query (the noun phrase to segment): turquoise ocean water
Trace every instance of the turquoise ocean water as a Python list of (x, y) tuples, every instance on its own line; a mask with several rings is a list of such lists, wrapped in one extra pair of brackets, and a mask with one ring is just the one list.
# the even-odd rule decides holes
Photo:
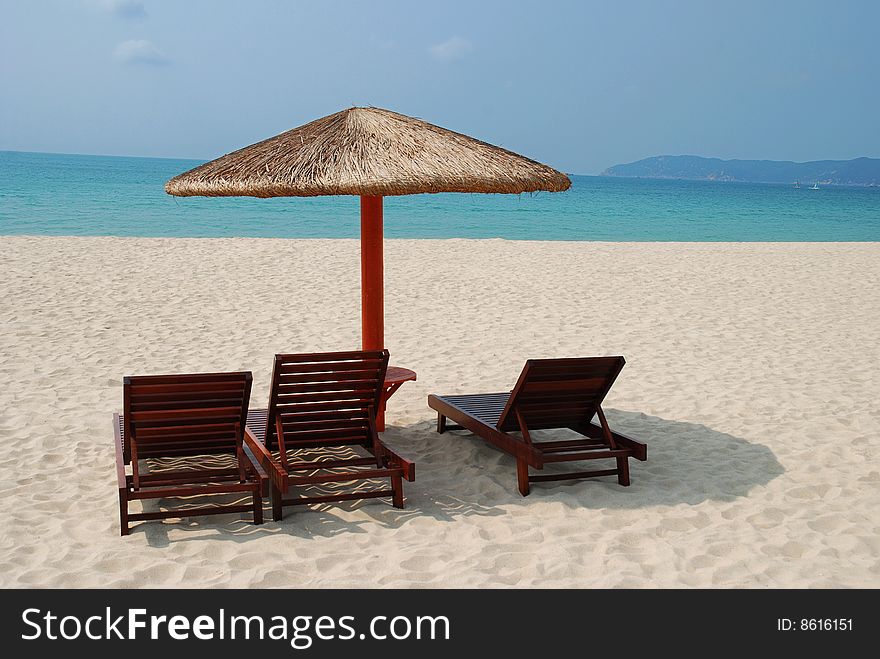
[[(393, 238), (490, 238), (556, 240), (651, 241), (880, 241), (880, 188), (825, 187), (819, 190), (781, 185), (572, 176), (573, 187), (565, 193), (525, 195), (438, 194), (387, 198), (385, 204), (385, 236)], [(187, 160), (0, 152), (0, 234), (219, 237), (223, 236), (356, 238), (359, 229), (357, 197), (255, 199), (247, 198), (174, 198), (164, 193), (164, 181), (200, 163)]]

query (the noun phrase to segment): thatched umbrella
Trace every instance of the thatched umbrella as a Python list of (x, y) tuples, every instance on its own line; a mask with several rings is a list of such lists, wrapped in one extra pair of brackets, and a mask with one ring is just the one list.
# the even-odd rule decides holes
[(447, 192), (492, 193), (514, 193), (567, 190), (571, 183), (567, 176), (549, 167), (506, 150), (423, 121), (383, 109), (358, 107), (341, 111), (228, 154), (175, 177), (166, 183), (165, 192), (179, 196), (250, 196), (257, 197), (347, 195), (361, 196), (362, 347), (366, 350), (384, 348), (383, 247), (383, 196)]

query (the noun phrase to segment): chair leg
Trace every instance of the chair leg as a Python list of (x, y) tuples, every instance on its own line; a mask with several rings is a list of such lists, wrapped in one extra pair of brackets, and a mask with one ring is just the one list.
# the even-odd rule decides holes
[(259, 486), (256, 486), (252, 494), (253, 500), (253, 523), (260, 526), (263, 522), (263, 515), (262, 498)]
[(404, 509), (404, 503), (402, 477), (399, 475), (393, 475), (391, 478), (393, 494), (392, 503), (395, 508)]
[(371, 452), (375, 455), (376, 461), (376, 466), (379, 470), (384, 467), (384, 457), (381, 443), (378, 439), (378, 435), (376, 435), (372, 448)]
[(121, 536), (127, 536), (130, 532), (128, 521), (128, 505), (127, 490), (119, 487), (119, 500), (120, 526)]
[(282, 518), (282, 495), (279, 489), (273, 484), (271, 489), (272, 511), (272, 517), (273, 521), (280, 521)]
[(618, 476), (618, 481), (621, 486), (630, 486), (630, 478), (628, 462), (628, 456), (616, 457)]
[(528, 468), (528, 463), (522, 459), (517, 459), (517, 475), (519, 492), (520, 492), (522, 496), (529, 496), (530, 491)]
[(446, 425), (447, 417), (440, 413), (438, 413), (437, 426), (437, 432), (442, 435), (446, 430)]

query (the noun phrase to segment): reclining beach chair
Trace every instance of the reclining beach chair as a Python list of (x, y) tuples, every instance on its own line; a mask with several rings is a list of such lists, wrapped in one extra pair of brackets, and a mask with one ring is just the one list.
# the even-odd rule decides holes
[[(391, 496), (394, 507), (402, 508), (404, 504), (402, 480), (414, 481), (415, 466), (389, 449), (379, 438), (376, 428), (376, 414), (380, 406), (389, 355), (387, 351), (317, 353), (313, 354), (277, 354), (275, 358), (268, 409), (250, 411), (247, 433), (262, 449), (256, 456), (271, 478), (273, 520), (281, 520), (283, 506), (300, 505)], [(390, 478), (390, 489), (357, 489), (313, 496), (283, 497), (293, 488), (351, 483)]]
[[(528, 360), (512, 392), (470, 395), (428, 396), (428, 405), (438, 412), (437, 432), (466, 428), (516, 458), (519, 491), (524, 497), (530, 493), (530, 482), (552, 481), (612, 475), (617, 475), (619, 484), (630, 485), (628, 457), (646, 461), (646, 445), (611, 430), (600, 406), (625, 362), (624, 357), (599, 357), (594, 358), (548, 359)], [(537, 475), (529, 475), (529, 467), (541, 470), (546, 463), (590, 460), (613, 457), (616, 461), (616, 469)], [(583, 438), (535, 442), (529, 432), (545, 429), (569, 429), (580, 434)], [(594, 415), (598, 415), (599, 425), (592, 422)], [(458, 426), (447, 425), (447, 419), (454, 421)]]
[[(121, 535), (129, 534), (129, 521), (149, 520), (229, 513), (252, 512), (254, 524), (262, 524), (262, 496), (264, 487), (268, 488), (268, 476), (253, 458), (244, 432), (252, 380), (251, 372), (125, 377), (123, 382), (124, 414), (113, 414), (120, 510)], [(220, 505), (152, 512), (129, 513), (129, 501), (232, 493), (251, 493), (252, 504)], [(139, 460), (172, 458), (182, 469), (159, 469), (154, 472), (142, 473)], [(223, 455), (233, 456), (235, 463), (230, 467), (206, 467), (196, 457), (212, 459)], [(130, 475), (125, 469), (130, 464)]]

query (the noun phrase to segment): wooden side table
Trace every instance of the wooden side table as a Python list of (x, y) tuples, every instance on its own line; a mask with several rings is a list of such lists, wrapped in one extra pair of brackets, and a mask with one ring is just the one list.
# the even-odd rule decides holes
[(411, 370), (402, 367), (392, 366), (388, 366), (384, 382), (384, 390), (381, 405), (377, 415), (377, 431), (381, 432), (385, 430), (385, 412), (387, 400), (398, 390), (404, 382), (417, 380), (417, 373)]

